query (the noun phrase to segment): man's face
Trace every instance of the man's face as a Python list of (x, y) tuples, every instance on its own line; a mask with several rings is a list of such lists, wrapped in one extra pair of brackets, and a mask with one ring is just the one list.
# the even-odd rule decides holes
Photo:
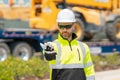
[(74, 29), (75, 24), (70, 22), (66, 22), (68, 23), (58, 23), (58, 27), (59, 31), (63, 38), (68, 39), (72, 36), (72, 33)]

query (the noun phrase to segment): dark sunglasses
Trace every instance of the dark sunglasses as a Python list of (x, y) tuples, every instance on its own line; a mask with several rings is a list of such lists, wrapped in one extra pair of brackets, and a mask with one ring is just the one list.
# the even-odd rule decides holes
[(59, 25), (58, 23), (58, 25), (60, 29), (65, 29), (63, 28), (67, 29), (70, 29), (73, 25), (74, 24), (68, 25)]

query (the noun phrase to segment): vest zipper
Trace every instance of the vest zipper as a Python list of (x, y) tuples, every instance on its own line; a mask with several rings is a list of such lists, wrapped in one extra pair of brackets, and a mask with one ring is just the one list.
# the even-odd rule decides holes
[(72, 47), (70, 41), (69, 44), (69, 45), (72, 52)]
[(80, 53), (78, 47), (77, 49), (79, 60), (80, 62)]

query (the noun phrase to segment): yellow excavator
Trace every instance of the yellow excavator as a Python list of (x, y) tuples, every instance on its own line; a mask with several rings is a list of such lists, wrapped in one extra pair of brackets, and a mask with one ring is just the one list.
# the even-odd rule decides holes
[(42, 29), (51, 30), (56, 30), (57, 26), (56, 28), (56, 19), (57, 13), (58, 13), (60, 9), (57, 8), (56, 5), (53, 0), (32, 0), (31, 5), (32, 3), (31, 11), (31, 15), (30, 22), (31, 28), (37, 28), (41, 29), (42, 27)]
[(21, 2), (25, 0), (17, 0), (17, 5), (14, 3), (16, 3), (15, 0), (0, 0), (0, 18), (2, 18), (11, 20), (15, 19), (13, 20), (17, 19), (24, 20), (28, 20), (30, 16), (30, 7), (28, 6), (29, 5), (29, 1), (28, 3), (27, 1), (28, 5), (27, 6), (23, 6), (22, 4), (25, 4)]
[(31, 3), (31, 13), (30, 24), (31, 28), (44, 29), (48, 30), (52, 30), (52, 31), (57, 29), (56, 20), (57, 13), (62, 9), (67, 8), (68, 8), (74, 11), (78, 23), (77, 30), (76, 32), (79, 38), (82, 37), (82, 39), (88, 39), (86, 40), (92, 39), (95, 34), (99, 32), (101, 32), (101, 30), (105, 30), (106, 34), (109, 39), (109, 40), (114, 41), (120, 41), (120, 0), (32, 0)]
[(120, 0), (82, 0), (31, 0), (31, 7), (14, 7), (14, 1), (16, 0), (9, 0), (10, 3), (9, 6), (3, 6), (3, 8), (0, 4), (0, 18), (11, 19), (15, 19), (30, 20), (30, 26), (31, 28), (42, 29), (53, 31), (56, 31), (57, 29), (56, 18), (57, 14), (61, 9), (68, 8), (74, 11), (78, 24), (78, 26), (76, 26), (76, 31), (75, 31), (78, 36), (78, 40), (79, 39), (89, 40), (93, 38), (95, 34), (101, 33), (101, 31), (105, 31), (106, 34), (109, 40), (114, 41), (120, 41)]

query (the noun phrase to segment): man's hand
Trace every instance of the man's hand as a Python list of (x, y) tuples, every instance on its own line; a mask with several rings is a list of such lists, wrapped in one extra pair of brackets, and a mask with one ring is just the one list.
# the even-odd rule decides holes
[(51, 43), (52, 42), (48, 42), (44, 44), (41, 44), (40, 42), (40, 44), (42, 47), (45, 53), (45, 57), (47, 61), (48, 59), (48, 61), (56, 59), (56, 51), (55, 53), (54, 48)]

